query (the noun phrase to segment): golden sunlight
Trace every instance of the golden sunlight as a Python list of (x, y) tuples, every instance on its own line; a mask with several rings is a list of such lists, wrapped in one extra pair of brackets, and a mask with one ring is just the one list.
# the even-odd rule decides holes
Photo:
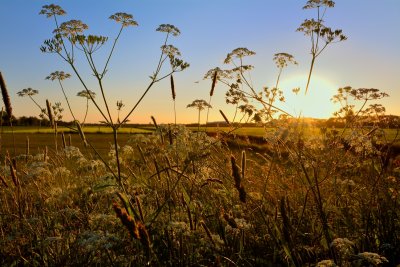
[[(339, 86), (328, 80), (317, 75), (313, 75), (308, 92), (305, 96), (305, 87), (307, 79), (307, 74), (296, 75), (282, 81), (279, 86), (284, 91), (286, 100), (283, 106), (285, 111), (296, 117), (300, 116), (302, 117), (325, 118), (331, 117), (334, 111), (338, 109), (337, 105), (330, 100), (337, 90)], [(297, 94), (291, 90), (300, 87), (300, 90)]]

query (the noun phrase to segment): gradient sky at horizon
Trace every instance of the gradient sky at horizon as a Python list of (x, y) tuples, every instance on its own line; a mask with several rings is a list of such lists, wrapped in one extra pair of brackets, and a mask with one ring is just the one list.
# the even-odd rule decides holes
[[(17, 97), (17, 92), (28, 87), (39, 90), (36, 100), (44, 105), (46, 98), (53, 102), (62, 102), (64, 109), (64, 120), (71, 119), (60, 88), (56, 83), (44, 79), (53, 71), (62, 70), (72, 74), (71, 68), (56, 55), (41, 53), (39, 49), (45, 39), (49, 39), (54, 28), (53, 21), (37, 14), (43, 5), (53, 3), (61, 6), (68, 13), (59, 20), (79, 19), (89, 25), (88, 33), (109, 36), (109, 44), (101, 49), (107, 52), (120, 27), (107, 18), (116, 12), (125, 12), (133, 15), (139, 26), (127, 28), (123, 33), (105, 79), (106, 92), (113, 114), (117, 114), (115, 102), (122, 100), (125, 106), (120, 114), (126, 114), (144, 91), (156, 66), (164, 36), (155, 30), (160, 24), (167, 23), (177, 26), (182, 34), (170, 42), (181, 50), (183, 59), (192, 65), (184, 72), (175, 74), (177, 123), (197, 122), (197, 111), (185, 107), (195, 99), (204, 99), (208, 101), (211, 81), (202, 79), (205, 73), (216, 66), (228, 68), (222, 64), (226, 54), (238, 47), (245, 47), (258, 53), (247, 61), (256, 67), (251, 76), (256, 89), (274, 85), (278, 71), (272, 59), (275, 53), (286, 52), (293, 55), (300, 65), (287, 67), (283, 73), (280, 87), (285, 93), (287, 101), (279, 106), (295, 116), (327, 118), (337, 109), (329, 100), (339, 87), (350, 86), (354, 88), (378, 88), (391, 96), (381, 102), (386, 108), (388, 114), (400, 115), (400, 51), (398, 47), (400, 40), (400, 0), (337, 0), (335, 8), (328, 9), (325, 20), (328, 27), (343, 29), (349, 40), (328, 47), (317, 60), (309, 92), (305, 97), (304, 90), (311, 57), (309, 38), (294, 30), (307, 18), (315, 17), (314, 10), (302, 10), (306, 0), (251, 0), (247, 1), (233, 0), (204, 1), (186, 0), (121, 0), (117, 1), (101, 0), (70, 1), (64, 0), (52, 1), (0, 0), (0, 69), (8, 86), (15, 116), (38, 116), (40, 112), (28, 98)], [(154, 86), (130, 118), (132, 123), (148, 123), (152, 115), (160, 123), (174, 122), (173, 103), (171, 97), (169, 80), (164, 80)], [(210, 112), (210, 121), (222, 121), (218, 109), (225, 111), (229, 119), (233, 119), (234, 107), (226, 105), (224, 95), (227, 88), (218, 82), (211, 104), (213, 108)], [(79, 120), (83, 119), (85, 108), (85, 100), (75, 96), (83, 88), (74, 75), (64, 83), (69, 98)], [(78, 66), (93, 91), (100, 95), (95, 82), (84, 61), (79, 59)], [(103, 120), (92, 104), (89, 111), (90, 122)], [(104, 63), (104, 53), (99, 53), (97, 61), (101, 67)], [(302, 90), (297, 97), (290, 90), (298, 85)], [(201, 117), (204, 123), (205, 113)]]

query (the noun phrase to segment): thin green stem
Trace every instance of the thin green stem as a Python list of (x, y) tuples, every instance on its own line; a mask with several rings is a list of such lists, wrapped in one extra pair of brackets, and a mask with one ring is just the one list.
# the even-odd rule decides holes
[(63, 86), (60, 79), (58, 79), (58, 81), (62, 90), (64, 96), (68, 106), (70, 112), (74, 120), (75, 122), (76, 120), (76, 119), (71, 108), (68, 98), (66, 94)]
[(112, 48), (108, 57), (105, 65), (103, 70), (101, 74), (101, 77), (105, 77), (104, 76), (107, 70), (107, 67), (114, 51), (116, 44), (122, 32), (123, 28), (123, 26), (121, 26), (121, 28), (117, 36), (114, 41)]
[(41, 112), (43, 108), (33, 99), (31, 95), (28, 95), (28, 96), (36, 105), (40, 110)]
[(98, 110), (101, 114), (104, 119), (105, 119), (106, 123), (110, 125), (111, 124), (110, 122), (96, 102), (90, 92), (90, 91), (86, 85), (82, 78), (79, 74), (77, 70), (74, 65), (70, 63), (70, 65), (77, 76), (81, 83), (84, 87), (90, 98)]
[(119, 155), (118, 145), (117, 134), (117, 128), (114, 126), (112, 127), (113, 131), (114, 145), (115, 149), (117, 165), (118, 175), (118, 182), (121, 187), (122, 187), (121, 173), (121, 169)]

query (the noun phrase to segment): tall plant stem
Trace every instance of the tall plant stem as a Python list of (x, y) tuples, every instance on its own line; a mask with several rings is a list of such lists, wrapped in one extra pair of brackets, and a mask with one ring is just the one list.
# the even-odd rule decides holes
[(109, 122), (110, 120), (111, 125), (114, 125), (111, 114), (109, 109), (107, 100), (106, 99), (104, 89), (103, 87), (101, 78), (99, 76), (95, 76), (97, 77), (100, 89), (104, 102), (109, 118)]
[(117, 127), (115, 126), (112, 127), (113, 131), (114, 145), (115, 149), (117, 165), (118, 177), (118, 182), (121, 187), (122, 187), (121, 172), (120, 162), (119, 155), (118, 144), (117, 131)]
[(281, 68), (280, 67), (279, 72), (276, 83), (275, 88), (278, 89), (279, 81), (280, 81), (280, 77), (282, 73), (283, 68)]
[(35, 101), (31, 95), (28, 95), (29, 97), (35, 104), (40, 110), (41, 111), (42, 111), (42, 107)]
[[(150, 83), (142, 95), (134, 106), (125, 117), (117, 126), (117, 128), (119, 127), (128, 120), (128, 119), (133, 112), (141, 102), (145, 96), (154, 84), (159, 81), (169, 76), (170, 75), (167, 75), (158, 79), (157, 78), (158, 75), (161, 70), (162, 65), (165, 60), (165, 57), (163, 60), (163, 56), (164, 54), (162, 51), (161, 53), (157, 67), (155, 72)], [(164, 41), (164, 45), (166, 45), (167, 42), (169, 37), (169, 33), (168, 33)]]
[(79, 73), (75, 67), (70, 61), (69, 63), (72, 68), (74, 72), (77, 76), (81, 83), (84, 87), (90, 98), (96, 107), (97, 109), (101, 114), (104, 119), (105, 119), (106, 123), (110, 124), (110, 122), (106, 116), (96, 102), (91, 94), (91, 93), (86, 84), (83, 80)]
[(177, 101), (173, 100), (174, 104), (174, 119), (175, 127), (177, 125), (177, 121), (176, 106), (176, 102)]
[(82, 127), (85, 122), (87, 117), (89, 105), (89, 99), (87, 98), (86, 106), (86, 110), (85, 114), (82, 124)]
[[(205, 128), (207, 131), (207, 126), (209, 117), (209, 113), (210, 107), (208, 107), (207, 110), (206, 121)], [(208, 104), (212, 105), (211, 104), (211, 102), (212, 96), (210, 96)]]
[(155, 81), (153, 80), (148, 86), (145, 91), (137, 102), (127, 115), (125, 117), (117, 126), (118, 127), (127, 121), (130, 116), (137, 107), (148, 92), (153, 85), (154, 85)]
[(307, 94), (309, 86), (311, 79), (313, 69), (316, 57), (314, 54), (312, 59), (310, 68), (307, 82), (306, 87), (305, 94)]
[(71, 108), (69, 101), (64, 89), (60, 79), (58, 79), (58, 81), (62, 90), (64, 96), (68, 106), (70, 112), (72, 117), (73, 117), (74, 121), (76, 121), (76, 119)]
[(200, 130), (200, 115), (201, 111), (199, 108), (198, 117), (198, 133)]

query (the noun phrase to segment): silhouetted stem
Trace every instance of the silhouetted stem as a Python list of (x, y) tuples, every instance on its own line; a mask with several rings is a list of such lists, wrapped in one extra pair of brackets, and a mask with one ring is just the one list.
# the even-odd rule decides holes
[(58, 79), (59, 83), (61, 88), (66, 101), (70, 112), (74, 120), (75, 122), (76, 120), (76, 119), (71, 108), (69, 101), (64, 89), (60, 79)]
[(117, 135), (117, 129), (114, 125), (112, 128), (113, 130), (114, 144), (116, 156), (117, 165), (118, 173), (118, 182), (121, 187), (122, 187), (121, 172), (119, 156), (118, 146)]
[(87, 117), (89, 105), (89, 100), (87, 97), (86, 110), (83, 122), (82, 123), (82, 127), (85, 122)]
[(28, 95), (29, 98), (35, 103), (38, 108), (39, 106), (40, 111), (42, 111), (42, 107), (33, 99), (31, 95)]
[(316, 57), (314, 55), (311, 62), (311, 64), (308, 77), (307, 83), (306, 87), (305, 94), (307, 94), (308, 89), (311, 79), (313, 69)]

